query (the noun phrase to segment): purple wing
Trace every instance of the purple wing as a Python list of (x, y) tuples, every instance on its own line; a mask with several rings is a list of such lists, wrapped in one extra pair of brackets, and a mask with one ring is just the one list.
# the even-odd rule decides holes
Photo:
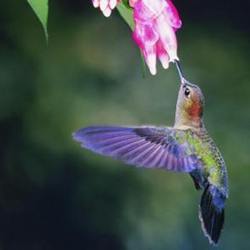
[(73, 134), (73, 138), (77, 141), (81, 143), (82, 147), (86, 148), (97, 153), (117, 159), (129, 164), (141, 167), (156, 168), (162, 168), (173, 171), (180, 172), (190, 172), (198, 168), (199, 168), (199, 161), (187, 143), (179, 143), (176, 138), (181, 136), (186, 132), (176, 130), (171, 128), (143, 127), (113, 127), (109, 126), (105, 127), (94, 126), (81, 129)]

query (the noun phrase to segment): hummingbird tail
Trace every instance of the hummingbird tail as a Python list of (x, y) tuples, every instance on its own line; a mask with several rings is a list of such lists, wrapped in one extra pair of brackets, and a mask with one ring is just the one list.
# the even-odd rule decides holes
[(216, 187), (212, 185), (208, 184), (205, 189), (202, 195), (200, 205), (199, 216), (201, 223), (203, 231), (206, 237), (208, 237), (210, 244), (217, 245), (223, 227), (224, 221), (224, 215), (225, 195)]

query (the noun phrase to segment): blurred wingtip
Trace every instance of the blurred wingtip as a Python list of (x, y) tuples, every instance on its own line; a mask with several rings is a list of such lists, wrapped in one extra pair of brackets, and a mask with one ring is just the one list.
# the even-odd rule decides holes
[(79, 134), (80, 130), (79, 130), (77, 131), (76, 131), (72, 133), (72, 137), (75, 141), (80, 142), (81, 142), (80, 132)]

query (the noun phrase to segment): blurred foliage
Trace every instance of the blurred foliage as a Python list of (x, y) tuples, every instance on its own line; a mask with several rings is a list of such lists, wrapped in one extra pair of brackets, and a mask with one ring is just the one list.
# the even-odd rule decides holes
[[(189, 176), (161, 171), (136, 169), (104, 157), (97, 156), (80, 148), (71, 138), (71, 133), (81, 127), (92, 124), (172, 124), (178, 88), (178, 78), (173, 66), (167, 71), (159, 68), (158, 76), (142, 78), (139, 52), (131, 38), (129, 29), (115, 12), (110, 19), (105, 18), (86, 1), (51, 1), (50, 8), (53, 13), (49, 18), (50, 41), (47, 48), (44, 43), (39, 24), (26, 2), (11, 0), (0, 4), (0, 157), (0, 249), (6, 250), (75, 249), (130, 250), (161, 249), (182, 250), (211, 249), (200, 228), (197, 211), (200, 194), (194, 188)], [(244, 23), (245, 17), (240, 11), (235, 19), (227, 19), (237, 7), (224, 0), (225, 10), (216, 16), (218, 9), (213, 9), (215, 2), (208, 2), (206, 7), (197, 0), (191, 6), (175, 1), (183, 14), (184, 28), (178, 33), (180, 58), (183, 58), (185, 73), (191, 81), (199, 83), (206, 97), (205, 121), (208, 129), (220, 148), (228, 166), (230, 185), (230, 198), (227, 204), (225, 229), (218, 249), (233, 250), (237, 249), (250, 250), (249, 238), (250, 204), (248, 191), (250, 159), (249, 152), (250, 125), (249, 44), (250, 35)], [(212, 20), (208, 20), (207, 10), (210, 6)]]

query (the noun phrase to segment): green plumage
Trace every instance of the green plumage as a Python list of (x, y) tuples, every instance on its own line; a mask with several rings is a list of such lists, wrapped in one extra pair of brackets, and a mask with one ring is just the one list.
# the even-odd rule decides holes
[(199, 170), (202, 172), (199, 174), (203, 175), (206, 180), (211, 184), (215, 186), (226, 196), (228, 196), (228, 192), (227, 175), (226, 166), (222, 156), (218, 148), (212, 139), (209, 135), (205, 128), (199, 130), (190, 129), (185, 130), (185, 133), (182, 134), (182, 139), (180, 136), (176, 138), (180, 143), (188, 142), (189, 145), (191, 145), (192, 149), (190, 153), (191, 155), (194, 151), (196, 155), (202, 163), (203, 169)]

